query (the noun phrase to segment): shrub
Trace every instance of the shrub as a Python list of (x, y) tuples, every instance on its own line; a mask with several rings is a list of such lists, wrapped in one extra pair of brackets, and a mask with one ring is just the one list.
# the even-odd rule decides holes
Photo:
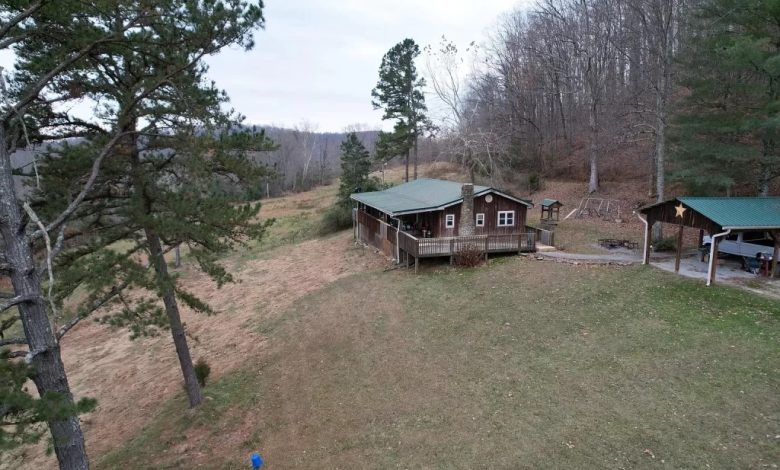
[(676, 251), (677, 247), (677, 241), (675, 237), (667, 237), (659, 240), (653, 243), (653, 247), (654, 251), (658, 252), (669, 251)]
[(347, 205), (337, 203), (326, 211), (323, 216), (320, 225), (320, 234), (324, 235), (332, 233), (352, 227), (352, 208)]
[(454, 254), (454, 265), (462, 267), (475, 267), (481, 264), (484, 257), (483, 251), (475, 244), (469, 244), (464, 246)]
[(194, 366), (194, 370), (197, 380), (201, 387), (205, 387), (208, 378), (210, 374), (210, 366), (204, 358), (199, 358)]
[(530, 192), (535, 192), (541, 189), (541, 178), (539, 174), (535, 173), (531, 173), (528, 177), (528, 184)]

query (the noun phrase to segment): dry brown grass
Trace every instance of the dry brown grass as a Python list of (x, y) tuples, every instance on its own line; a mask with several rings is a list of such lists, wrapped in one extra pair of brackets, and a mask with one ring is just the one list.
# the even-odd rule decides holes
[[(296, 300), (342, 277), (358, 272), (375, 270), (385, 265), (385, 260), (362, 248), (353, 246), (349, 233), (293, 244), (276, 244), (276, 238), (288, 239), (289, 221), (316, 219), (318, 210), (328, 205), (334, 191), (334, 187), (325, 187), (313, 192), (269, 200), (261, 210), (262, 217), (281, 217), (278, 232), (269, 233), (270, 252), (263, 246), (230, 256), (225, 265), (234, 273), (239, 282), (218, 289), (213, 282), (186, 262), (178, 272), (182, 277), (184, 287), (209, 302), (218, 313), (214, 316), (199, 315), (184, 308), (181, 314), (186, 325), (193, 359), (205, 357), (212, 367), (212, 380), (246, 363), (247, 357), (258, 357), (265, 347), (266, 337), (248, 324), (276, 320)], [(126, 330), (112, 330), (95, 322), (84, 321), (62, 340), (63, 359), (71, 386), (76, 397), (86, 396), (98, 399), (98, 408), (82, 420), (90, 456), (104, 455), (143, 428), (169, 398), (181, 392), (181, 375), (171, 339), (167, 331), (156, 337), (130, 340)], [(49, 468), (54, 466), (53, 457), (44, 455), (42, 446), (24, 450), (14, 458), (5, 455), (0, 461), (0, 468)]]

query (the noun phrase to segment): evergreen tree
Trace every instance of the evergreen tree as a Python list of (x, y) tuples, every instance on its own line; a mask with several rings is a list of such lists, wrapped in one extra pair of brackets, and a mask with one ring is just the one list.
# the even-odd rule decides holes
[(759, 0), (706, 0), (700, 7), (694, 21), (694, 28), (698, 33), (692, 37), (682, 68), (682, 81), (691, 93), (683, 100), (675, 117), (671, 140), (675, 164), (674, 178), (683, 182), (695, 193), (729, 193), (748, 187), (761, 194), (768, 194), (771, 182), (780, 176), (780, 154), (777, 149), (780, 126), (780, 7), (778, 2)]
[[(394, 143), (392, 150), (405, 154), (405, 180), (409, 182), (409, 159), (411, 150), (414, 149), (414, 179), (417, 179), (417, 138), (427, 129), (431, 127), (425, 113), (427, 109), (423, 92), (425, 82), (424, 78), (419, 78), (414, 61), (420, 54), (419, 46), (411, 39), (407, 38), (392, 47), (384, 56), (380, 65), (378, 82), (372, 93), (372, 104), (375, 109), (384, 109), (383, 120), (397, 120), (391, 139)], [(385, 136), (386, 143), (389, 137)]]
[(392, 132), (388, 132), (380, 131), (376, 142), (375, 155), (378, 160), (385, 162), (390, 160), (398, 156), (408, 155), (408, 153), (412, 148), (408, 139), (409, 132), (404, 123), (400, 121), (396, 123)]
[[(176, 291), (176, 282), (164, 269), (162, 256), (147, 255), (155, 275), (117, 257), (113, 266), (125, 271), (104, 270), (111, 256), (107, 240), (142, 239), (133, 255), (148, 247), (148, 253), (159, 254), (163, 243), (197, 238), (193, 256), (221, 282), (230, 278), (211, 258), (234, 243), (262, 233), (262, 224), (249, 223), (258, 207), (232, 206), (232, 201), (222, 197), (224, 216), (214, 216), (220, 198), (202, 199), (210, 181), (265, 173), (243, 157), (244, 149), (267, 149), (270, 144), (262, 133), (228, 131), (236, 119), (219, 111), (225, 95), (204, 80), (203, 58), (229, 45), (252, 46), (251, 32), (263, 23), (260, 1), (253, 5), (242, 0), (210, 1), (95, 1), (0, 1), (0, 49), (15, 48), (17, 69), (0, 79), (0, 229), (4, 249), (0, 254), (0, 271), (12, 279), (13, 292), (0, 292), (0, 346), (27, 346), (0, 358), (0, 378), (4, 396), (0, 416), (24, 423), (47, 420), (60, 469), (87, 469), (89, 465), (77, 414), (89, 408), (89, 402), (74, 402), (60, 356), (59, 339), (86, 314), (120, 294), (125, 287), (141, 285), (165, 296), (166, 314), (177, 308), (171, 291), (204, 310), (197, 298)], [(9, 154), (31, 143), (74, 136), (85, 138), (82, 145), (56, 147), (62, 159), (49, 158), (49, 166), (35, 164), (24, 170), (14, 170)], [(61, 300), (78, 285), (99, 289), (119, 277), (121, 281), (104, 292), (92, 291), (89, 300), (73, 318), (64, 323)], [(96, 103), (93, 119), (83, 120), (51, 106), (85, 98)], [(36, 436), (27, 426), (3, 434), (4, 444), (12, 445)], [(133, 309), (142, 332), (148, 325), (152, 302), (142, 302)], [(188, 236), (171, 237), (181, 225), (164, 216), (190, 217)], [(41, 400), (30, 399), (18, 378), (26, 376), (34, 382)], [(32, 182), (33, 192), (18, 192), (12, 176), (16, 173)], [(151, 230), (121, 231), (124, 216)], [(21, 322), (25, 337), (7, 337), (3, 334)], [(31, 367), (23, 368), (8, 359), (25, 356)], [(50, 296), (42, 290), (41, 275), (48, 273)], [(153, 315), (151, 323), (162, 324), (160, 314)], [(154, 212), (167, 202), (169, 212)], [(181, 326), (168, 315), (183, 339)], [(106, 276), (103, 285), (94, 275)], [(214, 232), (202, 227), (214, 223)], [(177, 182), (176, 174), (189, 177)]]
[(2, 351), (0, 355), (0, 451), (7, 451), (22, 445), (37, 442), (45, 430), (37, 424), (53, 420), (63, 420), (93, 410), (97, 402), (91, 399), (83, 398), (76, 403), (59, 393), (53, 392), (48, 392), (37, 398), (30, 395), (26, 389), (26, 382), (31, 379), (35, 372), (32, 368), (25, 363), (11, 360), (8, 351)]
[[(12, 446), (39, 436), (28, 424), (46, 420), (51, 434), (53, 448), (61, 469), (85, 469), (89, 466), (82, 433), (77, 413), (85, 411), (84, 401), (74, 402), (61, 358), (58, 338), (51, 324), (49, 304), (41, 284), (41, 275), (47, 271), (47, 259), (55, 258), (61, 235), (72, 211), (80, 203), (93, 181), (90, 175), (97, 171), (99, 164), (74, 185), (82, 190), (61, 213), (41, 222), (32, 206), (36, 202), (17, 190), (10, 156), (16, 150), (46, 139), (83, 135), (85, 128), (70, 120), (66, 114), (53, 112), (52, 103), (65, 104), (79, 97), (76, 84), (64, 93), (56, 93), (53, 88), (65, 72), (82, 65), (88, 55), (93, 54), (102, 46), (126, 41), (125, 33), (135, 24), (116, 25), (110, 29), (96, 28), (92, 20), (96, 2), (68, 0), (5, 0), (0, 2), (0, 50), (15, 49), (18, 58), (26, 51), (33, 51), (28, 60), (36, 64), (35, 70), (0, 72), (0, 230), (3, 248), (0, 254), (0, 273), (10, 277), (13, 292), (0, 292), (0, 346), (25, 346), (27, 350), (14, 350), (0, 358), (0, 378), (4, 396), (0, 406), (3, 422), (18, 422), (22, 425), (4, 429), (4, 445)], [(28, 397), (20, 377), (29, 378), (35, 384), (40, 400)], [(24, 336), (5, 336), (6, 331), (20, 324)], [(23, 355), (29, 367), (9, 362)], [(37, 166), (34, 160), (30, 177), (37, 183)], [(116, 143), (116, 136), (107, 140), (104, 150)]]
[[(101, 143), (116, 130), (120, 139), (111, 150), (89, 196), (72, 215), (72, 235), (78, 234), (80, 242), (64, 248), (57, 265), (62, 281), (56, 284), (56, 300), (60, 309), (64, 299), (81, 286), (91, 294), (63, 328), (67, 329), (108, 301), (121, 305), (119, 312), (102, 319), (112, 325), (130, 327), (134, 335), (155, 334), (160, 327), (169, 328), (176, 348), (190, 405), (197, 406), (202, 399), (179, 310), (179, 301), (196, 311), (214, 313), (208, 304), (182, 288), (166, 266), (165, 251), (184, 244), (199, 267), (220, 285), (233, 279), (217, 261), (218, 256), (240, 243), (261, 237), (267, 224), (257, 220), (259, 205), (239, 202), (232, 196), (213, 190), (226, 180), (238, 184), (258, 184), (268, 173), (249, 159), (246, 152), (270, 150), (274, 147), (262, 132), (236, 130), (241, 117), (220, 110), (228, 97), (205, 78), (207, 68), (202, 59), (230, 45), (252, 47), (252, 33), (264, 23), (261, 6), (239, 0), (190, 2), (181, 0), (118, 2), (95, 15), (94, 22), (104, 28), (133, 21), (141, 13), (149, 16), (130, 32), (135, 47), (108, 45), (63, 76), (59, 86), (68, 87), (77, 82), (80, 93), (102, 104), (102, 112), (93, 126), (95, 137), (78, 145), (65, 145), (51, 151), (43, 165), (42, 190), (35, 193), (42, 201), (40, 213), (45, 218), (62, 209), (63, 202), (73, 199), (72, 185), (94, 164)], [(133, 288), (153, 294), (156, 299), (134, 296), (132, 301), (121, 293)], [(131, 248), (118, 253), (111, 245), (120, 240), (131, 241)], [(25, 60), (20, 69), (35, 72), (37, 64), (34, 60)]]
[(349, 197), (353, 193), (373, 190), (376, 185), (370, 180), (369, 176), (371, 161), (369, 152), (358, 138), (355, 132), (351, 132), (341, 144), (341, 176), (338, 196), (341, 203), (349, 205), (350, 201)]

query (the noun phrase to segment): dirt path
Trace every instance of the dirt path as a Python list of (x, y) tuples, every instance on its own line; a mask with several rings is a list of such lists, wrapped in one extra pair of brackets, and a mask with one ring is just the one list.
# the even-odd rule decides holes
[[(219, 289), (205, 276), (191, 269), (183, 272), (184, 286), (209, 302), (219, 314), (210, 317), (187, 311), (182, 312), (187, 327), (193, 359), (206, 357), (211, 365), (213, 378), (218, 377), (250, 358), (260, 354), (264, 347), (264, 337), (259, 333), (262, 322), (278, 316), (297, 299), (346, 275), (381, 268), (385, 263), (384, 259), (365, 249), (355, 247), (348, 232), (328, 239), (319, 239), (281, 247), (268, 254), (266, 259), (232, 260), (238, 282)], [(95, 397), (99, 404), (97, 410), (84, 418), (84, 428), (89, 453), (94, 458), (122, 445), (125, 440), (138, 432), (167, 398), (181, 391), (181, 375), (172, 342), (167, 331), (158, 337), (129, 340), (126, 330), (115, 330), (87, 321), (75, 328), (63, 341), (63, 358), (74, 395)], [(23, 462), (2, 462), (12, 468), (56, 468), (53, 456), (31, 455), (36, 451), (31, 449)]]

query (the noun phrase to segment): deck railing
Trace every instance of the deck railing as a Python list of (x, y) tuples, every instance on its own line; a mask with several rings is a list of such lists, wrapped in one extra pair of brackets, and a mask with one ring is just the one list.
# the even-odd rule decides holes
[(532, 226), (526, 226), (526, 230), (536, 233), (536, 238), (539, 243), (550, 246), (555, 246), (555, 241), (554, 236), (556, 232)]
[(500, 234), (431, 238), (418, 238), (404, 232), (399, 232), (399, 249), (415, 257), (431, 257), (452, 255), (466, 248), (475, 247), (481, 251), (489, 253), (510, 252), (520, 252), (535, 251), (536, 236), (535, 232), (511, 234)]
[(526, 227), (527, 232), (511, 234), (499, 234), (430, 238), (419, 238), (402, 231), (398, 232), (396, 228), (362, 211), (355, 210), (353, 214), (355, 225), (355, 238), (379, 249), (389, 256), (396, 256), (396, 239), (398, 249), (416, 258), (444, 256), (450, 256), (468, 247), (473, 246), (486, 253), (514, 252), (528, 252), (535, 251), (539, 230), (532, 227)]

